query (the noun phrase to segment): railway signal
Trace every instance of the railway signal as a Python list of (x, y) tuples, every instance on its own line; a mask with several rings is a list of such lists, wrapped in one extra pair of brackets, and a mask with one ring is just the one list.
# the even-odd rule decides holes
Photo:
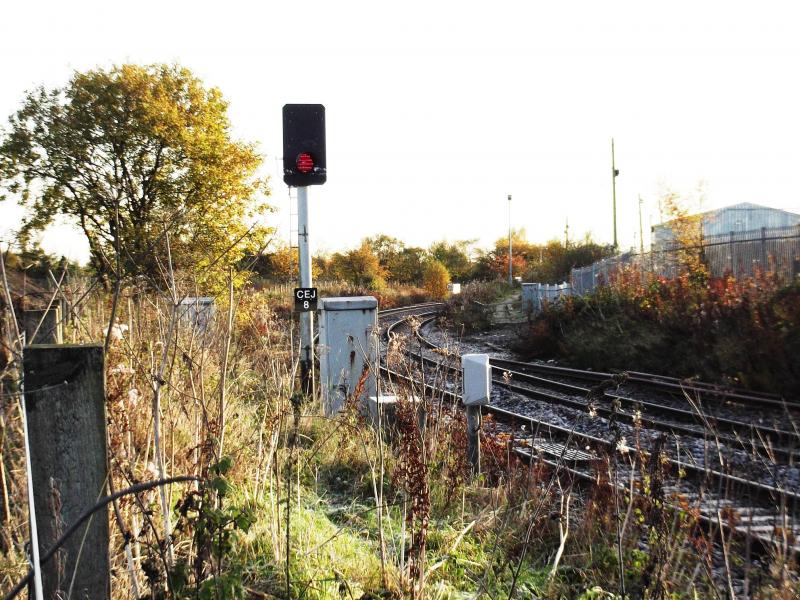
[[(325, 107), (320, 104), (286, 104), (283, 108), (283, 152), (284, 180), (286, 184), (297, 188), (299, 280), (299, 287), (295, 292), (295, 306), (300, 312), (300, 332), (301, 350), (300, 354), (301, 390), (305, 395), (313, 395), (313, 311), (316, 307), (316, 289), (312, 287), (311, 258), (308, 227), (308, 186), (325, 184), (327, 177), (325, 131)], [(297, 296), (298, 289), (304, 294), (302, 298)]]
[(283, 108), (283, 158), (284, 180), (287, 185), (297, 187), (325, 184), (327, 176), (326, 161), (325, 108), (322, 104), (286, 104)]

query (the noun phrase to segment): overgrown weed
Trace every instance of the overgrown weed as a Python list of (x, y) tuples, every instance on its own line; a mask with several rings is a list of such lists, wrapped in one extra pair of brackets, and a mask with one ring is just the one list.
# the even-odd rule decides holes
[(637, 369), (668, 373), (680, 377), (698, 377), (706, 381), (718, 381), (752, 389), (796, 396), (800, 389), (800, 282), (783, 285), (770, 273), (757, 273), (756, 277), (743, 280), (727, 277), (714, 279), (685, 273), (674, 279), (659, 277), (629, 267), (614, 274), (609, 282), (588, 295), (567, 297), (557, 304), (549, 304), (524, 332), (516, 349), (528, 358), (565, 358), (574, 365), (601, 370), (624, 370), (635, 364)]

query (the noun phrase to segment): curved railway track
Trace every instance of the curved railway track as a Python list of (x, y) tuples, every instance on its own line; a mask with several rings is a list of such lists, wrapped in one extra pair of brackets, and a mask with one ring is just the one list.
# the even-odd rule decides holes
[[(797, 427), (800, 422), (800, 404), (765, 395), (751, 394), (696, 382), (681, 384), (680, 380), (642, 373), (611, 374), (565, 368), (547, 364), (522, 362), (491, 357), (490, 362), (497, 384), (529, 397), (609, 417), (613, 410), (616, 419), (631, 424), (642, 423), (650, 429), (706, 439), (768, 458), (800, 464), (800, 432)], [(429, 349), (438, 350), (437, 345), (424, 337), (418, 330), (416, 336)], [(614, 387), (628, 387), (623, 392), (605, 389), (612, 380), (618, 382)], [(575, 381), (596, 384), (587, 387)], [(432, 317), (423, 324), (432, 322)]]
[[(800, 553), (800, 528), (795, 517), (800, 509), (800, 491), (787, 483), (787, 475), (800, 457), (795, 445), (800, 437), (793, 427), (777, 428), (763, 422), (779, 413), (783, 423), (796, 423), (800, 406), (766, 394), (752, 394), (697, 382), (686, 383), (676, 379), (643, 373), (629, 373), (624, 376), (491, 358), (493, 374), (492, 403), (483, 408), (511, 437), (514, 452), (528, 461), (534, 457), (572, 477), (595, 482), (603, 463), (620, 452), (613, 439), (597, 433), (598, 423), (607, 431), (610, 419), (627, 425), (626, 433), (641, 436), (641, 453), (649, 455), (648, 447), (660, 438), (664, 460), (673, 478), (664, 490), (676, 508), (691, 506), (707, 526), (722, 527), (763, 547)], [(406, 351), (418, 368), (438, 374), (425, 378), (438, 384), (414, 382), (441, 397), (455, 402), (459, 401), (460, 366), (457, 354), (439, 347), (420, 333), (425, 324), (435, 319), (436, 307), (430, 305), (415, 312), (423, 321), (414, 331), (419, 348)], [(618, 460), (617, 485), (625, 489), (630, 481), (641, 481), (637, 460), (631, 460), (633, 449), (626, 448), (628, 460)], [(531, 399), (573, 414), (558, 424), (534, 411), (519, 408)], [(403, 313), (385, 314), (384, 343), (408, 321)], [(762, 422), (730, 418), (729, 413), (732, 404), (748, 406)], [(700, 460), (690, 452), (681, 453), (680, 442), (693, 439), (702, 442), (706, 455)], [(628, 396), (629, 387), (657, 393), (654, 399)], [(381, 365), (385, 375), (404, 382), (411, 378)], [(588, 419), (595, 420), (594, 431), (579, 426)], [(444, 373), (449, 380), (448, 389), (443, 388)], [(617, 390), (625, 383), (625, 394)], [(734, 520), (722, 515), (735, 515)], [(722, 414), (711, 413), (718, 408)]]

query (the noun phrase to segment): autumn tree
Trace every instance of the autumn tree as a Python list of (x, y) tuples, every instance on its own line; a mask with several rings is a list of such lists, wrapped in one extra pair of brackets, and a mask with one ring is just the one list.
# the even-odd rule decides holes
[(394, 237), (383, 234), (379, 234), (374, 236), (365, 238), (363, 242), (368, 243), (373, 252), (378, 258), (381, 267), (388, 271), (391, 267), (392, 263), (397, 256), (405, 247), (402, 241)]
[(389, 266), (389, 277), (394, 281), (405, 284), (414, 284), (418, 285), (422, 283), (427, 252), (422, 248), (418, 247), (405, 247), (394, 257)]
[[(571, 269), (588, 265), (603, 258), (613, 255), (613, 248), (595, 243), (589, 235), (578, 241), (565, 244), (561, 239), (555, 239), (543, 244), (529, 242), (526, 238), (524, 229), (512, 230), (513, 272), (515, 276), (521, 276), (525, 282), (556, 283), (569, 280)], [(508, 275), (508, 236), (497, 239), (494, 248), (479, 255), (474, 271), (476, 277), (484, 279), (493, 278), (505, 279)]]
[(703, 252), (703, 216), (699, 209), (702, 205), (704, 200), (704, 186), (701, 182), (697, 187), (695, 194), (688, 196), (682, 196), (673, 190), (665, 190), (662, 194), (660, 204), (670, 218), (664, 229), (664, 233), (667, 238), (665, 246), (673, 252), (669, 253), (676, 259), (680, 270), (690, 275), (692, 281), (699, 284), (705, 284), (709, 275)]
[(250, 224), (268, 208), (261, 198), (268, 193), (265, 183), (254, 176), (261, 160), (253, 144), (232, 139), (226, 102), (217, 88), (207, 88), (186, 68), (164, 65), (125, 65), (75, 74), (66, 86), (47, 91), (43, 87), (27, 95), (0, 141), (0, 183), (4, 198), (13, 196), (27, 208), (20, 234), (23, 242), (46, 227), (58, 214), (71, 218), (84, 233), (90, 247), (90, 265), (105, 280), (141, 274), (156, 282), (166, 270), (167, 240), (174, 268), (186, 270), (208, 286), (262, 240), (265, 231)]
[[(480, 279), (506, 279), (508, 275), (508, 236), (496, 240), (493, 248), (489, 251), (480, 253), (473, 269), (474, 277)], [(511, 231), (512, 237), (512, 263), (514, 276), (521, 276), (526, 269), (531, 256), (536, 253), (534, 247), (527, 241), (524, 229), (516, 229)]]
[(612, 245), (600, 245), (593, 240), (588, 233), (583, 239), (565, 245), (560, 239), (552, 240), (544, 246), (542, 254), (543, 258), (539, 264), (532, 264), (531, 281), (538, 281), (552, 283), (564, 281), (569, 281), (572, 269), (587, 266), (598, 261), (615, 255), (616, 251)]
[(447, 296), (448, 290), (448, 285), (450, 282), (450, 275), (445, 265), (438, 261), (433, 259), (428, 261), (425, 267), (423, 279), (423, 288), (435, 299), (443, 299)]
[(278, 243), (272, 248), (265, 251), (254, 257), (248, 262), (252, 264), (252, 270), (256, 272), (261, 278), (276, 281), (289, 281), (293, 279), (297, 279), (299, 275), (299, 259), (297, 249), (289, 247), (287, 243)]
[(470, 246), (475, 243), (475, 240), (461, 240), (453, 242), (448, 242), (444, 240), (432, 244), (429, 250), (430, 256), (435, 260), (443, 264), (451, 276), (456, 279), (462, 281), (468, 277), (472, 268), (472, 264), (470, 260), (469, 251)]
[(380, 289), (385, 285), (386, 271), (380, 264), (378, 257), (373, 250), (368, 240), (364, 240), (358, 248), (342, 253), (336, 253), (332, 256), (330, 269), (335, 275), (356, 285), (361, 285), (376, 289)]

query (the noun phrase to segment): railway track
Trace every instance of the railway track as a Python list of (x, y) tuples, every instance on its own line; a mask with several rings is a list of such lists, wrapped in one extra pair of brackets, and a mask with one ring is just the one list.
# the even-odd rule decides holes
[[(630, 481), (641, 481), (640, 464), (646, 464), (652, 442), (660, 438), (664, 461), (672, 478), (664, 490), (675, 508), (692, 507), (708, 527), (720, 527), (764, 547), (800, 553), (800, 529), (794, 517), (800, 507), (800, 493), (786, 482), (785, 469), (793, 467), (799, 455), (793, 446), (799, 436), (790, 429), (778, 429), (756, 423), (706, 413), (707, 408), (751, 401), (766, 415), (777, 410), (794, 420), (799, 408), (774, 396), (743, 393), (696, 382), (686, 385), (678, 380), (642, 373), (623, 378), (609, 374), (491, 358), (493, 374), (492, 403), (484, 409), (509, 434), (515, 454), (527, 460), (535, 458), (575, 478), (597, 482), (599, 469), (620, 452), (619, 440), (608, 439), (608, 423), (612, 420), (627, 425), (626, 435), (642, 436), (640, 450), (646, 460), (631, 460), (633, 449), (625, 449), (627, 460), (617, 460), (617, 485), (624, 489)], [(424, 384), (429, 391), (457, 403), (460, 368), (459, 355), (444, 351), (419, 332), (434, 317), (435, 307), (416, 312), (423, 322), (415, 331), (419, 349), (407, 352), (415, 364), (438, 374), (427, 381), (439, 380), (439, 385)], [(572, 412), (572, 427), (552, 422), (547, 417), (517, 408), (531, 399)], [(671, 395), (672, 404), (629, 397), (615, 390), (621, 381)], [(703, 440), (706, 453), (717, 455), (718, 460), (697, 461), (692, 453), (681, 453), (680, 444), (685, 439)], [(732, 472), (732, 459), (758, 462), (758, 476)], [(407, 318), (386, 320), (385, 340), (403, 326)], [(606, 435), (593, 433), (579, 426), (588, 419), (605, 425)], [(408, 380), (410, 375), (398, 373), (383, 364), (384, 373), (396, 380)], [(676, 406), (675, 397), (679, 393), (695, 404), (688, 409)], [(445, 372), (450, 381), (446, 389), (442, 387)]]
[[(494, 375), (506, 375), (495, 379), (497, 384), (530, 397), (609, 417), (613, 409), (616, 419), (630, 424), (643, 423), (650, 429), (706, 439), (773, 460), (778, 459), (785, 462), (800, 463), (800, 431), (796, 428), (800, 420), (800, 404), (786, 401), (775, 396), (749, 394), (696, 382), (687, 383), (681, 388), (679, 380), (651, 374), (613, 374), (579, 370), (538, 363), (530, 363), (492, 358), (490, 362)], [(604, 383), (616, 380), (630, 388), (624, 392), (600, 388)], [(434, 319), (429, 317), (416, 333), (421, 343), (432, 350), (438, 346), (420, 333), (422, 327)], [(661, 396), (643, 395), (642, 389), (649, 391), (656, 390)], [(575, 381), (595, 383), (592, 387), (580, 384)], [(747, 414), (747, 419), (740, 418), (742, 413)]]

